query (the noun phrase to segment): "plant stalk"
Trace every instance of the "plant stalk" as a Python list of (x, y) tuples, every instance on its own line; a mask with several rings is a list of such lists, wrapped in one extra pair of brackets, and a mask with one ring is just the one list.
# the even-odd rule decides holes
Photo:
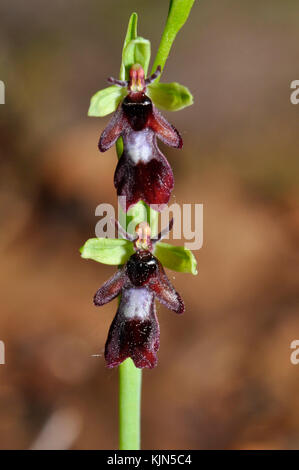
[(119, 367), (119, 450), (140, 450), (140, 419), (141, 397), (141, 393), (142, 373), (141, 369), (136, 368), (132, 360), (128, 357)]

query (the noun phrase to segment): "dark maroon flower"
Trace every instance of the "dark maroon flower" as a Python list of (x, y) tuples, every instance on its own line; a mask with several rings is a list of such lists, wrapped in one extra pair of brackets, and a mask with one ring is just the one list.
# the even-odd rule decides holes
[(161, 233), (157, 240), (149, 240), (149, 229), (148, 225), (143, 224), (142, 236), (134, 241), (136, 251), (122, 268), (97, 291), (94, 297), (94, 304), (98, 307), (109, 302), (121, 294), (119, 307), (110, 328), (105, 348), (105, 359), (109, 368), (117, 366), (130, 356), (138, 368), (153, 368), (157, 363), (157, 352), (159, 348), (159, 326), (156, 313), (155, 299), (171, 310), (179, 314), (184, 312), (184, 303), (170, 282), (159, 260), (151, 253), (150, 249), (144, 249), (145, 243), (150, 247), (165, 234)]
[(157, 138), (169, 146), (177, 148), (182, 148), (182, 139), (178, 132), (157, 110), (149, 97), (145, 94), (147, 85), (157, 78), (160, 72), (160, 68), (148, 79), (144, 80), (144, 72), (141, 66), (135, 64), (130, 71), (130, 79), (127, 83), (110, 78), (110, 82), (120, 86), (128, 86), (128, 94), (120, 104), (114, 114), (108, 125), (101, 135), (98, 148), (103, 152), (110, 148), (116, 141), (118, 137), (123, 136), (124, 149), (115, 171), (114, 182), (118, 196), (125, 196), (126, 200), (124, 210), (128, 210), (130, 206), (142, 200), (149, 205), (156, 205), (158, 210), (162, 210), (164, 204), (168, 203), (174, 183), (172, 170), (167, 160), (157, 146)]

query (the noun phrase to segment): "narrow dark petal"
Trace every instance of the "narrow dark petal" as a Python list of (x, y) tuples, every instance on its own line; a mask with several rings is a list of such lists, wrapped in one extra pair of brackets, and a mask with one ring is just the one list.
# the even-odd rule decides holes
[(110, 77), (106, 80), (110, 83), (116, 85), (120, 87), (127, 87), (129, 83), (128, 81), (119, 80), (114, 78), (115, 77)]
[(109, 302), (115, 298), (120, 292), (125, 284), (127, 280), (126, 272), (124, 267), (118, 270), (115, 275), (110, 278), (101, 288), (99, 288), (94, 297), (94, 304), (97, 306), (101, 306)]
[(159, 65), (154, 73), (149, 77), (145, 80), (145, 82), (146, 86), (151, 84), (152, 82), (156, 80), (156, 79), (161, 73), (161, 66)]
[(127, 240), (133, 242), (137, 239), (136, 235), (132, 235), (126, 232), (126, 231), (121, 225), (119, 221), (113, 218), (111, 218), (111, 223), (115, 226), (118, 233), (118, 238), (122, 238)]
[(174, 223), (174, 219), (172, 218), (169, 223), (167, 227), (166, 227), (162, 230), (159, 233), (156, 237), (151, 239), (152, 243), (153, 248), (154, 247), (156, 243), (166, 237), (168, 234), (172, 229)]
[(123, 112), (121, 103), (113, 115), (107, 126), (101, 135), (98, 146), (100, 151), (104, 152), (110, 148), (114, 144), (118, 138), (126, 128), (128, 124)]
[(147, 287), (154, 292), (157, 299), (164, 305), (169, 309), (179, 314), (183, 313), (185, 310), (184, 302), (178, 293), (174, 288), (168, 278), (160, 262), (158, 260), (158, 266), (157, 275), (152, 277), (148, 283)]
[(117, 366), (127, 358), (131, 357), (137, 368), (153, 368), (157, 363), (157, 357), (156, 353), (159, 347), (159, 326), (156, 314), (154, 300), (154, 295), (146, 289), (142, 288), (140, 289), (133, 288), (124, 290), (119, 308), (110, 328), (107, 341), (105, 347), (105, 358), (107, 363), (107, 367), (111, 368)]
[(153, 111), (150, 118), (148, 123), (149, 127), (153, 130), (159, 139), (167, 145), (177, 148), (182, 148), (183, 144), (182, 138), (176, 128), (169, 123), (161, 114), (153, 104)]

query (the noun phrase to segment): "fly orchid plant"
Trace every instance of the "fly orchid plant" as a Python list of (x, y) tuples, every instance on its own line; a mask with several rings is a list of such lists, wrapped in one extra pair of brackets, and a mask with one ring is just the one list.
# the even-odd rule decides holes
[(160, 83), (159, 80), (174, 39), (189, 16), (194, 0), (170, 0), (167, 21), (150, 77), (146, 78), (150, 57), (150, 41), (137, 35), (137, 13), (131, 15), (123, 47), (122, 60), (119, 79), (109, 78), (110, 86), (98, 92), (92, 97), (88, 115), (100, 117), (114, 112), (110, 121), (100, 137), (99, 150), (103, 153), (115, 143), (119, 160), (115, 171), (114, 182), (122, 209), (120, 220), (116, 224), (120, 238), (90, 238), (80, 250), (82, 257), (106, 264), (118, 266), (118, 270), (94, 295), (94, 305), (102, 306), (119, 296), (119, 305), (108, 334), (105, 349), (106, 365), (110, 368), (119, 366), (120, 376), (119, 408), (120, 436), (120, 450), (140, 449), (140, 415), (141, 369), (155, 367), (157, 363), (157, 352), (159, 348), (159, 326), (156, 313), (155, 299), (176, 313), (182, 314), (185, 308), (182, 299), (170, 282), (164, 270), (165, 267), (176, 271), (197, 274), (196, 261), (190, 250), (161, 242), (171, 229), (173, 221), (157, 235), (158, 215), (168, 203), (174, 183), (173, 172), (167, 160), (157, 146), (157, 138), (168, 145), (178, 148), (182, 148), (182, 140), (178, 132), (160, 113), (157, 108), (176, 111), (192, 104), (194, 100), (188, 89), (177, 83)]

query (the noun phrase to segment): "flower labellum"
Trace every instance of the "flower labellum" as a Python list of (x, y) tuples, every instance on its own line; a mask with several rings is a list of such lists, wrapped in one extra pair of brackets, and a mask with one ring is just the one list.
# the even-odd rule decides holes
[(157, 241), (166, 234), (164, 230), (156, 239), (150, 239), (150, 227), (145, 222), (136, 227), (137, 237), (134, 241), (135, 252), (129, 259), (125, 265), (97, 291), (94, 297), (95, 306), (101, 306), (111, 301), (120, 294), (121, 296), (119, 307), (110, 328), (105, 348), (105, 359), (109, 368), (117, 366), (130, 356), (138, 368), (153, 368), (157, 363), (157, 352), (159, 348), (159, 326), (156, 313), (155, 299), (171, 310), (179, 314), (184, 312), (184, 303), (170, 282), (161, 264), (151, 251)]
[(110, 148), (121, 135), (123, 139), (124, 149), (117, 166), (114, 177), (114, 182), (118, 196), (125, 196), (125, 212), (131, 206), (142, 200), (149, 205), (156, 205), (157, 210), (162, 210), (164, 205), (168, 203), (174, 183), (172, 170), (167, 160), (157, 146), (157, 138), (169, 146), (177, 148), (182, 148), (182, 138), (178, 132), (159, 112), (146, 94), (146, 87), (158, 77), (161, 71), (160, 66), (151, 77), (145, 80), (143, 68), (136, 63), (130, 70), (129, 81), (122, 81), (110, 78), (110, 82), (119, 86), (128, 88), (128, 94), (119, 105), (112, 118), (100, 137), (99, 150), (103, 152)]

